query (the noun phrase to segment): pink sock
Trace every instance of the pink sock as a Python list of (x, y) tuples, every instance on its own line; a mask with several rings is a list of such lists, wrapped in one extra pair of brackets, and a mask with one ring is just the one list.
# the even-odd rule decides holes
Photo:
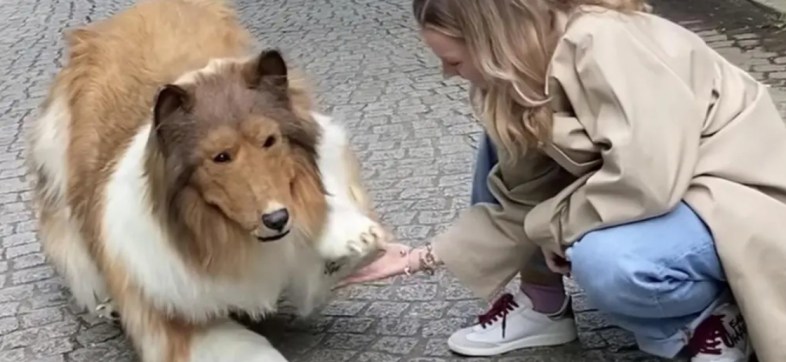
[(543, 314), (552, 314), (558, 312), (563, 305), (567, 297), (564, 290), (564, 286), (561, 281), (560, 284), (551, 286), (521, 283), (520, 290), (528, 296), (533, 301), (533, 310)]

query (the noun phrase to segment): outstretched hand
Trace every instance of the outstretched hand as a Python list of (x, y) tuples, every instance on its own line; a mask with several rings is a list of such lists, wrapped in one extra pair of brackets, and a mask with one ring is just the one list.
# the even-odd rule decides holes
[(411, 247), (400, 243), (386, 243), (382, 245), (382, 254), (379, 258), (342, 280), (336, 287), (340, 287), (351, 284), (383, 279), (397, 275), (404, 274), (406, 269), (409, 265), (409, 259)]

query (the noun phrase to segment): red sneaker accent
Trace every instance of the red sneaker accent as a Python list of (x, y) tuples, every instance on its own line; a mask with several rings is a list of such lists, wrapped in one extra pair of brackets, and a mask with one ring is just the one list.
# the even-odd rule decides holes
[(697, 327), (688, 345), (691, 351), (693, 356), (698, 354), (715, 355), (722, 355), (724, 345), (728, 348), (733, 348), (746, 337), (746, 329), (743, 321), (741, 315), (736, 315), (729, 323), (729, 328), (724, 324), (723, 315), (714, 315), (710, 316)]
[(502, 338), (505, 338), (506, 318), (507, 314), (520, 306), (516, 303), (512, 294), (506, 293), (499, 297), (493, 304), (489, 311), (478, 317), (479, 323), (484, 329), (489, 325), (493, 324), (498, 318), (502, 317)]

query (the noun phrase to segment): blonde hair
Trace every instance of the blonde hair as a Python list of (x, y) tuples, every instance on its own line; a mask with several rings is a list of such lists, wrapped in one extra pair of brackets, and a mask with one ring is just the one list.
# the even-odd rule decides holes
[(474, 110), (492, 139), (512, 155), (520, 154), (531, 148), (550, 141), (553, 117), (549, 97), (546, 93), (547, 72), (552, 55), (563, 30), (558, 23), (558, 14), (569, 14), (583, 5), (592, 5), (623, 12), (650, 11), (650, 7), (642, 0), (413, 0), (413, 10), (415, 18), (421, 28), (432, 30), (463, 41), (468, 48), (471, 59), (477, 66), (486, 83), (483, 88), (472, 86), (470, 96)]

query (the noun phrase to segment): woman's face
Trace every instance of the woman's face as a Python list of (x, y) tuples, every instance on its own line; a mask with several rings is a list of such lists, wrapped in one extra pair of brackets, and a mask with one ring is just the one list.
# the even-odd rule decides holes
[(460, 40), (430, 29), (421, 29), (421, 35), (425, 43), (442, 62), (443, 74), (448, 78), (457, 75), (467, 80), (476, 86), (481, 87), (484, 83), (483, 78), (479, 70), (470, 57), (467, 46)]

